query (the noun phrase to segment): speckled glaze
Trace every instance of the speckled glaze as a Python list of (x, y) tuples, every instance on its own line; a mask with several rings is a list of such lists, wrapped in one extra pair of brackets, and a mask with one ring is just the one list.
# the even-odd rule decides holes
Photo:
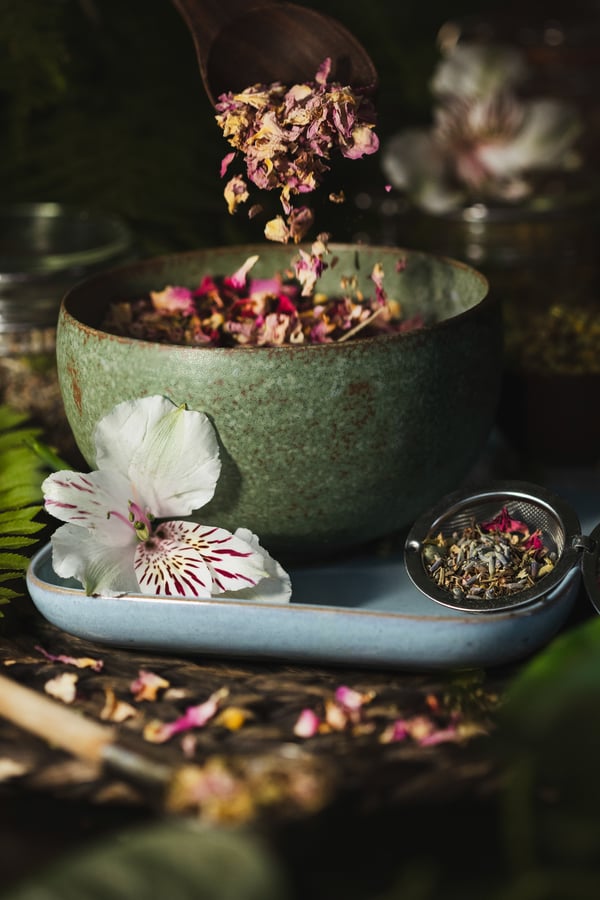
[[(66, 414), (84, 458), (94, 466), (93, 430), (97, 421), (119, 401), (158, 393), (210, 415), (220, 440), (223, 468), (214, 499), (201, 512), (202, 521), (232, 529), (243, 525), (258, 534), (265, 546), (280, 555), (314, 557), (347, 548), (406, 527), (432, 503), (456, 486), (479, 454), (494, 421), (501, 373), (501, 319), (497, 304), (489, 298), (484, 276), (459, 263), (399, 248), (333, 245), (338, 264), (326, 272), (320, 284), (325, 291), (339, 293), (339, 276), (355, 274), (365, 293), (372, 293), (371, 272), (376, 261), (384, 263), (387, 295), (400, 301), (405, 315), (435, 313), (436, 324), (413, 332), (334, 344), (264, 348), (204, 349), (173, 346), (117, 337), (98, 330), (108, 303), (172, 284), (195, 286), (204, 274), (230, 274), (252, 253), (261, 255), (252, 275), (265, 278), (288, 267), (294, 249), (261, 244), (175, 254), (123, 267), (84, 281), (68, 293), (60, 310), (57, 340), (57, 361)], [(397, 260), (406, 259), (406, 270), (396, 273)]]

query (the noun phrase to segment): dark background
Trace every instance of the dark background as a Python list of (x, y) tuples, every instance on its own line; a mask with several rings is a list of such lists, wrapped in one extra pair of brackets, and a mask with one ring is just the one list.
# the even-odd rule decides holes
[[(182, 18), (168, 0), (0, 0), (0, 197), (3, 202), (19, 200), (73, 202), (120, 213), (132, 224), (143, 254), (262, 238), (262, 224), (226, 214), (217, 167), (227, 148), (217, 126), (199, 74), (193, 44)], [(555, 16), (580, 24), (596, 13), (595, 3), (521, 3), (512, 10), (504, 4), (432, 0), (315, 0), (308, 4), (337, 17), (362, 41), (379, 70), (378, 131), (382, 139), (410, 124), (427, 121), (432, 104), (427, 85), (437, 58), (437, 33), (447, 19), (503, 16), (515, 28), (530, 20), (541, 26)], [(354, 190), (384, 190), (378, 155), (348, 166), (338, 177), (351, 201)], [(336, 239), (347, 239), (359, 226), (356, 209), (348, 204), (330, 229)]]

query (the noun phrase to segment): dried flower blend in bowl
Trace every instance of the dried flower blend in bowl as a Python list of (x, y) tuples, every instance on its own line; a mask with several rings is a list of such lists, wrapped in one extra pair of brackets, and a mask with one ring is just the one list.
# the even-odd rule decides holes
[[(158, 291), (151, 290), (139, 298), (120, 300), (112, 303), (103, 324), (107, 331), (140, 339), (194, 347), (272, 346), (287, 344), (305, 344), (343, 341), (353, 337), (408, 331), (426, 323), (420, 312), (404, 318), (400, 302), (388, 297), (384, 287), (384, 266), (376, 262), (371, 272), (372, 291), (367, 295), (359, 286), (355, 274), (340, 273), (338, 294), (317, 291), (319, 277), (326, 268), (335, 268), (339, 259), (325, 260), (328, 250), (324, 235), (312, 245), (310, 254), (302, 249), (286, 271), (274, 273), (271, 278), (252, 278), (252, 269), (259, 259), (258, 255), (250, 256), (236, 272), (230, 275), (205, 275), (195, 289), (184, 286), (168, 286)], [(395, 273), (401, 272), (406, 262), (400, 253), (394, 263)]]

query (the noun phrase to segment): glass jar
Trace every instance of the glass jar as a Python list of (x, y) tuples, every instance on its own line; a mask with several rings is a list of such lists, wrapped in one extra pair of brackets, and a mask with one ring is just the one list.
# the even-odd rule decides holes
[(64, 419), (55, 366), (55, 342), (58, 311), (63, 296), (70, 287), (89, 275), (127, 260), (133, 255), (132, 235), (127, 225), (117, 216), (57, 203), (20, 203), (0, 206), (0, 401), (29, 414), (45, 428), (48, 441), (63, 451), (71, 449), (70, 432)]
[(600, 420), (593, 414), (600, 388), (600, 263), (596, 254), (600, 215), (597, 189), (591, 179), (587, 190), (555, 197), (538, 197), (526, 207), (489, 207), (478, 203), (447, 215), (433, 215), (414, 211), (395, 219), (394, 240), (401, 245), (457, 258), (479, 269), (490, 280), (490, 291), (498, 296), (502, 304), (505, 348), (503, 389), (498, 423), (516, 449), (532, 461), (550, 464), (583, 464), (600, 462)]

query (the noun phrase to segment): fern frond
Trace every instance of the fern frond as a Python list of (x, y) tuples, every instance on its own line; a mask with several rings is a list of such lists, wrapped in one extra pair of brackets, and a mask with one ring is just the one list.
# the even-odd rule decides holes
[(25, 415), (5, 405), (0, 406), (0, 606), (24, 593), (24, 575), (29, 562), (29, 550), (37, 541), (35, 535), (44, 528), (44, 524), (34, 519), (41, 510), (42, 493), (41, 486), (45, 467), (43, 459), (32, 447), (39, 446), (40, 429), (32, 428)]

